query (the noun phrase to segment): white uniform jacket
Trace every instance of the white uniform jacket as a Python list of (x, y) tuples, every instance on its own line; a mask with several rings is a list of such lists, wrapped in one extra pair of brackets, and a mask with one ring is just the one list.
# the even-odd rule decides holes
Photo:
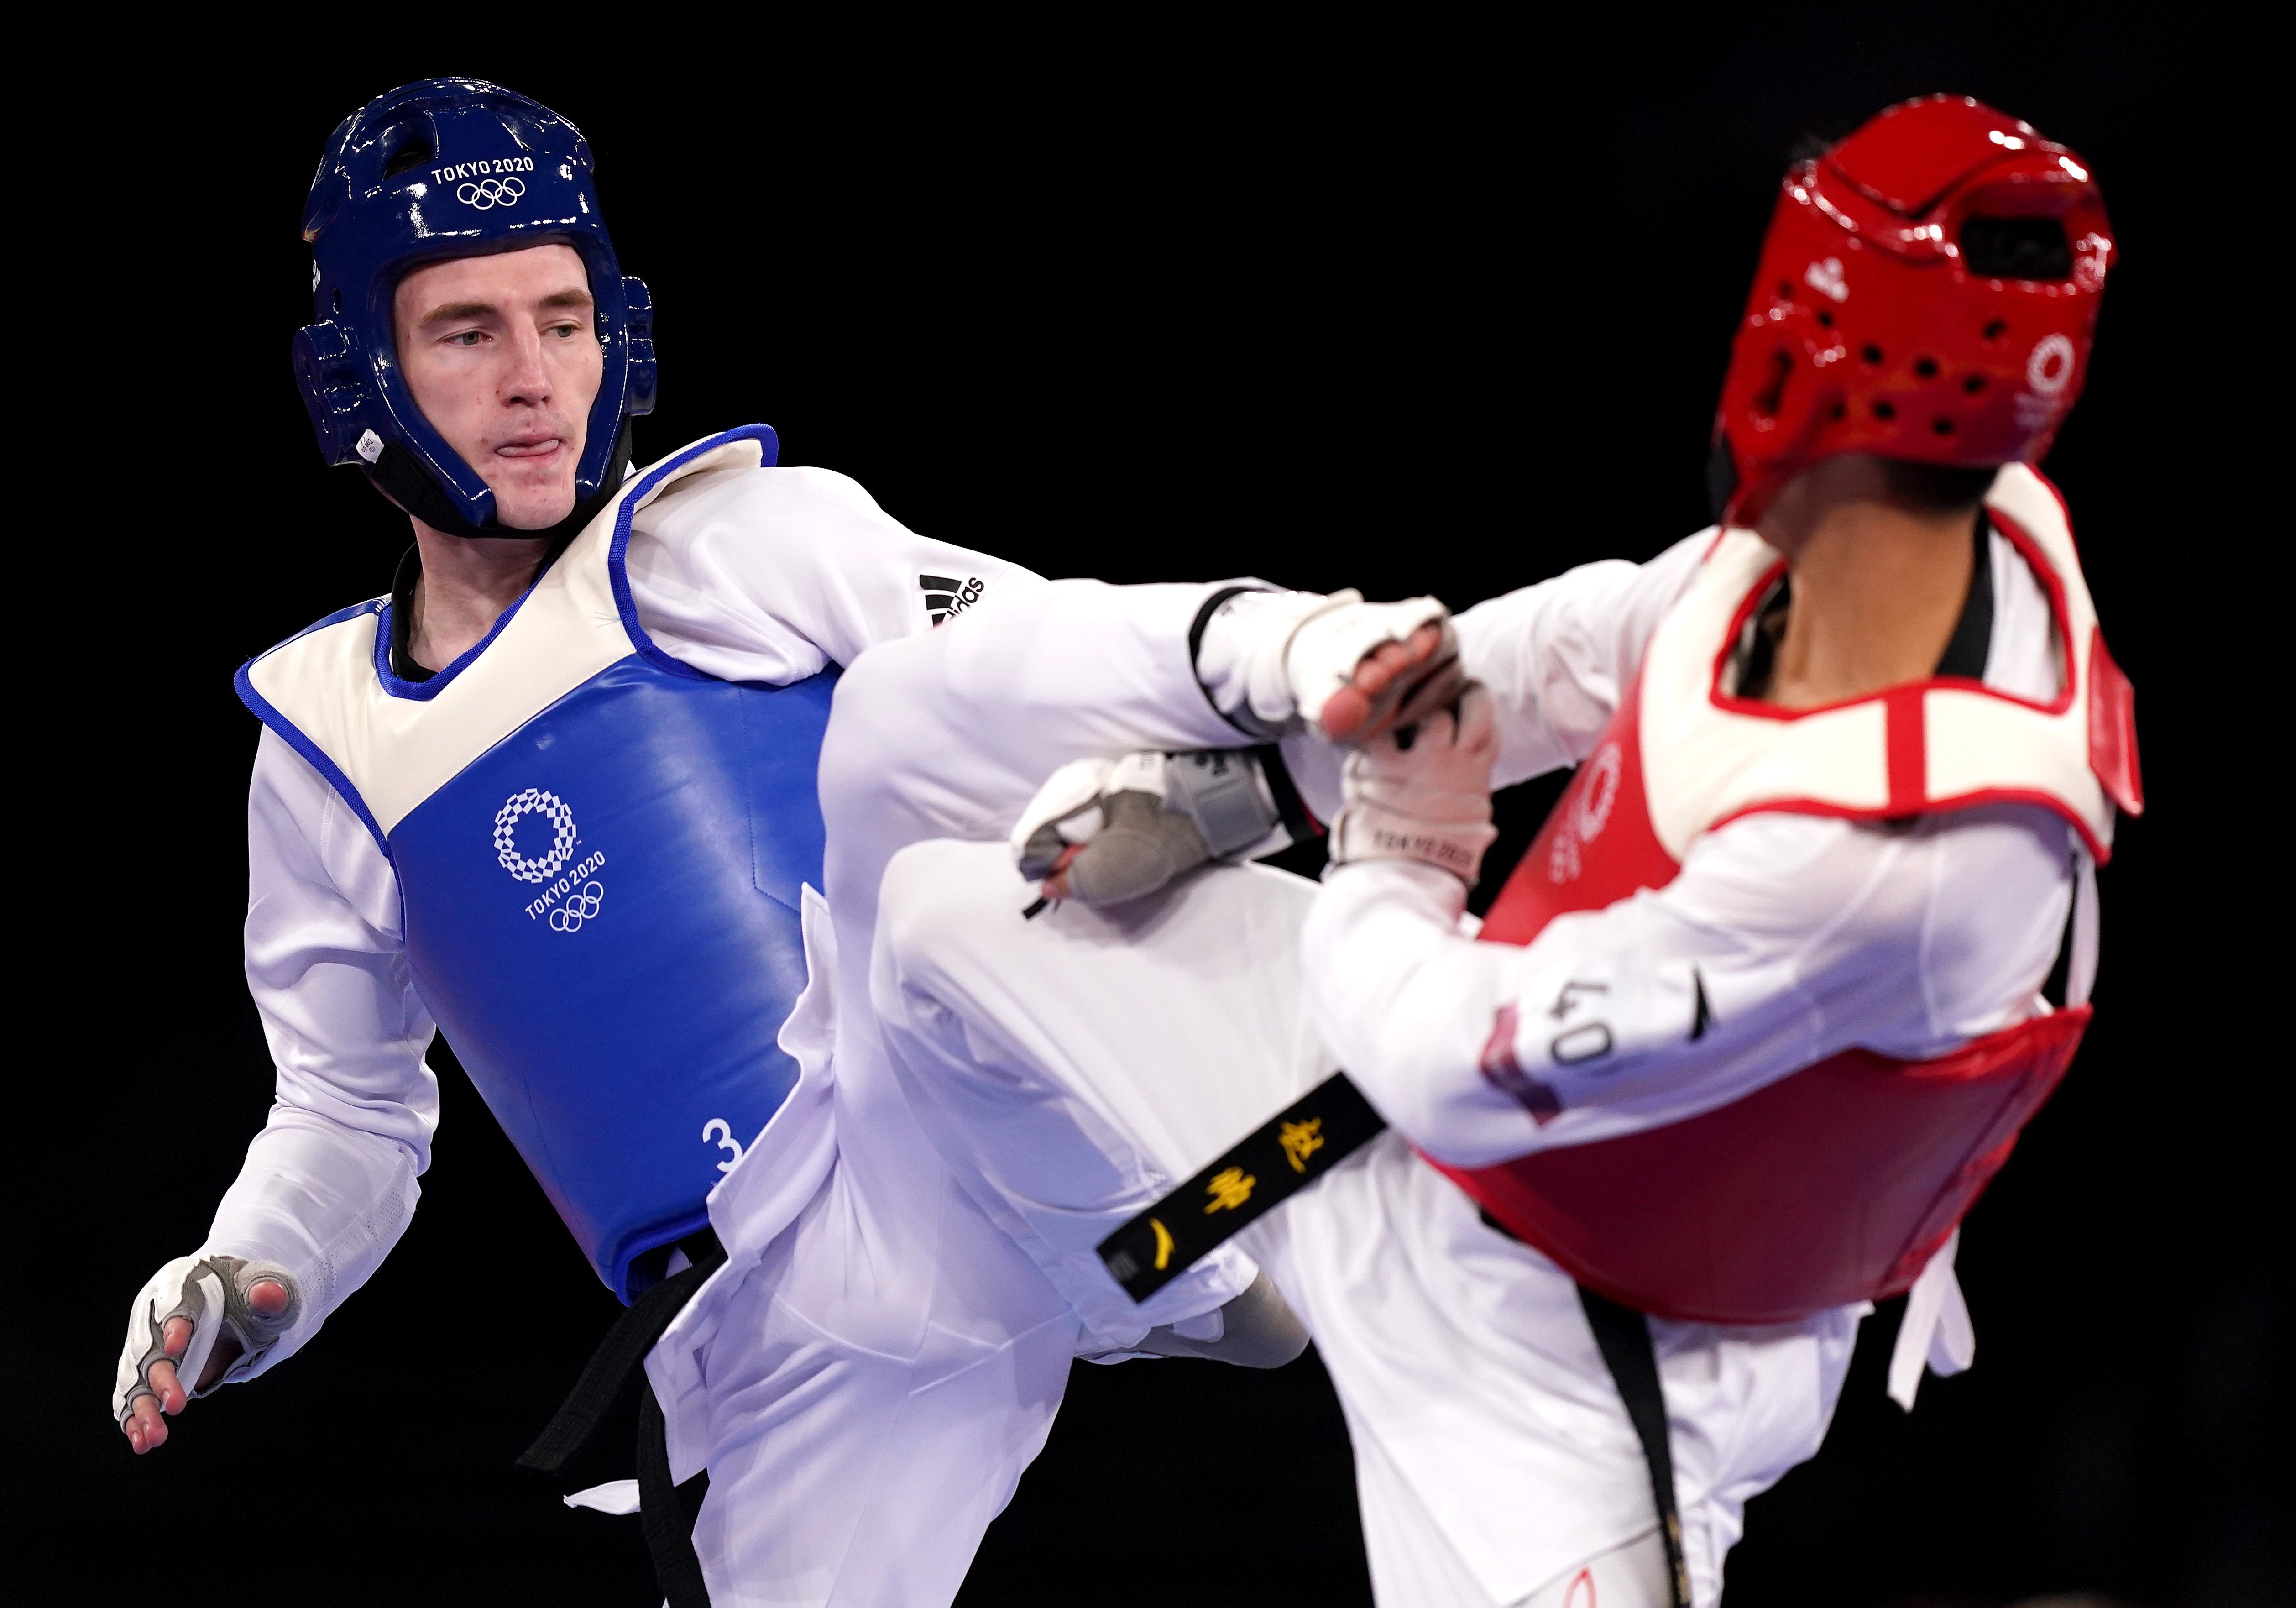
[[(1412, 861), (1363, 861), (1330, 873), (1303, 933), (1310, 1007), (1336, 1058), (1409, 1142), (1451, 1165), (1474, 1166), (1693, 1117), (1851, 1045), (1911, 1060), (1931, 1056), (2048, 1009), (2041, 995), (2079, 895), (2067, 996), (2084, 1000), (2095, 971), (2096, 910), (2089, 853), (2063, 817), (2038, 806), (2002, 803), (1890, 826), (1788, 813), (1751, 815), (1698, 837), (1672, 882), (1602, 909), (1557, 918), (1527, 947), (1476, 943), (1457, 879)], [(1391, 1469), (1492, 1601), (1513, 1601), (1577, 1560), (1647, 1531), (1654, 1518), (1640, 1456), (1565, 1276), (1540, 1254), (1487, 1229), (1471, 1200), (1392, 1137), (1325, 1181), (1316, 1210), (1291, 1214), (1293, 1258), (1310, 1309), (1356, 1315), (1316, 1330), (1358, 1437), (1358, 1462)], [(1466, 668), (1493, 692), (1503, 742), (1495, 781), (1502, 786), (1587, 759), (1617, 710), (1661, 619), (1689, 587), (1715, 533), (1687, 537), (1648, 563), (1596, 562), (1474, 607), (1458, 621)], [(1847, 1368), (1860, 1305), (1755, 1331), (1652, 1319), (1697, 1594), (1708, 1601), (1747, 1499), (1817, 1449)], [(1626, 1048), (1602, 1087), (1576, 1083), (1544, 1123), (1480, 1070), (1502, 1005), (1533, 1018), (1572, 977), (1603, 980)], [(1988, 543), (1994, 609), (1984, 682), (2040, 701), (2059, 691), (2051, 609), (2039, 579), (1997, 532)], [(1907, 1407), (1923, 1362), (1948, 1373), (1968, 1364), (1974, 1346), (1947, 1243), (1915, 1286), (1890, 1382)], [(1691, 1040), (1693, 977), (1702, 980), (1717, 1027)]]
[[(252, 1377), (299, 1350), (336, 1305), (368, 1278), (410, 1222), (439, 1118), (438, 1083), (422, 1058), (435, 1029), (412, 988), (403, 949), (400, 895), (390, 865), (340, 793), (304, 758), (266, 728), (258, 748), (249, 804), (250, 898), (245, 929), (246, 976), (276, 1069), (276, 1101), (201, 1249), (283, 1264), (299, 1278), (305, 1306), (297, 1327), (233, 1378)], [(627, 555), (638, 620), (658, 647), (692, 668), (726, 680), (785, 685), (852, 660), (874, 644), (929, 630), (956, 605), (1040, 582), (1024, 569), (907, 531), (849, 478), (816, 467), (707, 471), (636, 515)], [(769, 1239), (816, 1187), (832, 1158), (825, 1046), (793, 1046), (806, 1077), (768, 1132), (785, 1174), (750, 1202), (783, 1221), (746, 1223), (744, 1239)]]

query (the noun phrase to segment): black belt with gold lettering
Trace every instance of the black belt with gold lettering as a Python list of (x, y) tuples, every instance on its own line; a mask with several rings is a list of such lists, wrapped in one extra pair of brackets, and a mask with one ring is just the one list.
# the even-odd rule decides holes
[(1192, 1178), (1102, 1241), (1096, 1250), (1111, 1275), (1136, 1301), (1144, 1301), (1201, 1259), (1281, 1202), (1304, 1189), (1385, 1128), (1386, 1124), (1342, 1071), (1338, 1072), (1218, 1158)]

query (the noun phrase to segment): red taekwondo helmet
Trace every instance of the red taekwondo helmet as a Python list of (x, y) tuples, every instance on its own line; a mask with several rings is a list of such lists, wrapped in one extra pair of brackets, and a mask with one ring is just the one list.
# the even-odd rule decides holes
[(1849, 451), (1970, 469), (2044, 457), (2084, 382), (2114, 239), (2088, 165), (2024, 123), (1966, 97), (1936, 94), (1887, 109), (1819, 158), (1796, 164), (1787, 174), (1733, 352), (1715, 427), (1714, 493), (1725, 522), (1751, 524), (1785, 480), (1810, 463)]

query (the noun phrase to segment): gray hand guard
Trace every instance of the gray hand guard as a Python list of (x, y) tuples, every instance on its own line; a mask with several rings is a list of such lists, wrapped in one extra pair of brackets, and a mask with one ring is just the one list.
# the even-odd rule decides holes
[[(172, 1365), (188, 1397), (211, 1395), (222, 1379), (202, 1390), (195, 1388), (220, 1338), (227, 1333), (239, 1345), (240, 1354), (226, 1374), (254, 1360), (291, 1328), (301, 1315), (300, 1288), (293, 1275), (276, 1264), (217, 1255), (170, 1264), (138, 1300), (142, 1311), (133, 1317), (114, 1401), (114, 1415), (124, 1423), (138, 1398), (158, 1395), (150, 1383), (151, 1368), (168, 1358), (164, 1342), (166, 1324), (182, 1317), (193, 1325), (186, 1353)], [(278, 1283), (288, 1292), (287, 1306), (277, 1316), (266, 1317), (248, 1304), (247, 1292), (262, 1280)], [(161, 1309), (171, 1275), (181, 1268), (174, 1305)]]

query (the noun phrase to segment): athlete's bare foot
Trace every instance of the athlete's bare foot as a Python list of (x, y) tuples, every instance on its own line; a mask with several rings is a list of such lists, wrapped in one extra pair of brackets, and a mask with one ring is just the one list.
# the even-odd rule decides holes
[(1063, 849), (1053, 872), (1043, 880), (1040, 891), (1045, 898), (1056, 901), (1072, 897), (1065, 873), (1087, 845), (1071, 844)]

